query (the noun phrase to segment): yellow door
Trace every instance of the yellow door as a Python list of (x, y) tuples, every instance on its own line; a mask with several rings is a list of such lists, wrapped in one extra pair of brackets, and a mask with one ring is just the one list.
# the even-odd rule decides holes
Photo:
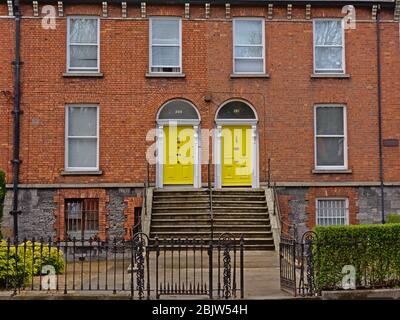
[(252, 186), (252, 131), (250, 126), (222, 126), (222, 150), (221, 154), (222, 160), (222, 186)]
[(164, 127), (164, 152), (163, 183), (167, 185), (188, 185), (193, 184), (194, 180), (194, 132), (193, 127), (183, 126), (176, 127), (172, 126), (173, 127)]

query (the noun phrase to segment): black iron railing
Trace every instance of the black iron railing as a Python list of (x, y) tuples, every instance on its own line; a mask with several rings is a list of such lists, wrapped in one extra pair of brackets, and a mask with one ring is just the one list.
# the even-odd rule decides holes
[(153, 297), (157, 298), (168, 295), (188, 295), (227, 298), (244, 297), (244, 240), (235, 238), (228, 234), (221, 235), (216, 251), (210, 239), (156, 239), (150, 242), (146, 235), (139, 231), (132, 240), (116, 239), (108, 240), (94, 239), (73, 239), (69, 241), (58, 241), (39, 239), (18, 241), (4, 240), (0, 242), (0, 290), (10, 290), (17, 294), (22, 291), (49, 291), (67, 294), (72, 291), (102, 291), (116, 294), (122, 292), (129, 293), (130, 297), (140, 299)]

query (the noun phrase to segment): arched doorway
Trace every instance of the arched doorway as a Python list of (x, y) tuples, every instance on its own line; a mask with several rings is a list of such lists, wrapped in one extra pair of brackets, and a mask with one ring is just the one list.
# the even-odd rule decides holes
[(201, 186), (200, 170), (199, 133), (200, 115), (196, 108), (191, 102), (181, 99), (175, 99), (167, 102), (161, 107), (157, 115), (157, 128), (158, 132), (157, 137), (157, 179), (156, 183), (159, 188), (166, 186), (192, 186), (196, 188)]
[(246, 187), (259, 188), (259, 153), (258, 132), (257, 128), (258, 120), (257, 114), (254, 108), (247, 102), (240, 100), (229, 100), (221, 105), (217, 111), (215, 119), (216, 127), (215, 147), (214, 152), (216, 158), (215, 179), (215, 184), (217, 188), (226, 187)]

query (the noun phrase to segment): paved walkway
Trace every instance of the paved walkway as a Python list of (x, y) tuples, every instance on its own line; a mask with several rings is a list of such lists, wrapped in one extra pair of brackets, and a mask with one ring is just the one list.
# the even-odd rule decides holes
[[(60, 291), (32, 291), (28, 288), (17, 295), (17, 298), (28, 299), (128, 299), (131, 278), (131, 274), (127, 272), (129, 264), (129, 258), (123, 263), (119, 260), (115, 265), (111, 262), (98, 264), (95, 260), (90, 267), (87, 261), (82, 263), (78, 261), (74, 265), (69, 262), (67, 270), (68, 280), (67, 278), (68, 296), (63, 295), (64, 282), (64, 275), (58, 277)], [(289, 299), (294, 297), (280, 290), (279, 277), (279, 262), (278, 253), (271, 251), (246, 251), (244, 258), (245, 299)], [(164, 283), (181, 283), (183, 287), (186, 283), (203, 283), (208, 286), (208, 257), (203, 255), (203, 272), (198, 268), (193, 271), (193, 255), (185, 256), (181, 256), (180, 263), (182, 268), (188, 263), (188, 273), (184, 267), (179, 274), (178, 269), (179, 260), (177, 256), (171, 257), (167, 255), (165, 269), (159, 268), (159, 283), (164, 282), (164, 275), (166, 279)], [(155, 288), (155, 258), (151, 256), (150, 263), (150, 278), (151, 288)], [(170, 299), (207, 299), (207, 296), (165, 296), (161, 298)], [(214, 289), (217, 289), (218, 259), (214, 258), (213, 268), (214, 278)], [(0, 291), (0, 299), (10, 299), (11, 292)], [(40, 278), (35, 276), (34, 287), (39, 290)], [(99, 286), (100, 291), (81, 291), (82, 286), (85, 290), (89, 288), (95, 289)], [(116, 285), (117, 293), (113, 295), (114, 281), (114, 276)], [(202, 260), (197, 256), (196, 267)], [(239, 287), (239, 274), (237, 270), (237, 286)], [(72, 269), (75, 269), (76, 276), (72, 277)], [(134, 287), (136, 287), (136, 276), (134, 272)], [(164, 263), (162, 252), (159, 258)], [(151, 291), (151, 299), (156, 295)], [(105, 282), (109, 291), (105, 291)], [(84, 272), (81, 278), (81, 267)]]

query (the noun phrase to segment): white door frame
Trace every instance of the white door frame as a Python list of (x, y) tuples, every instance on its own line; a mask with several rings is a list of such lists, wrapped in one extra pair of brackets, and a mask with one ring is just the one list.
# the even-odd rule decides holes
[(221, 141), (222, 135), (222, 127), (227, 125), (232, 126), (251, 126), (252, 132), (252, 188), (259, 188), (259, 140), (257, 126), (258, 120), (252, 119), (237, 119), (227, 120), (229, 119), (220, 120), (216, 119), (216, 128), (214, 138), (214, 142), (215, 168), (215, 181), (214, 181), (216, 188), (222, 188), (222, 153), (221, 155), (222, 145)]
[(194, 132), (194, 177), (193, 188), (201, 188), (201, 153), (200, 130), (200, 120), (157, 120), (157, 140), (156, 144), (157, 150), (156, 175), (156, 188), (164, 188), (163, 179), (164, 151), (164, 139), (165, 141), (164, 132), (164, 127), (171, 126), (193, 126)]

